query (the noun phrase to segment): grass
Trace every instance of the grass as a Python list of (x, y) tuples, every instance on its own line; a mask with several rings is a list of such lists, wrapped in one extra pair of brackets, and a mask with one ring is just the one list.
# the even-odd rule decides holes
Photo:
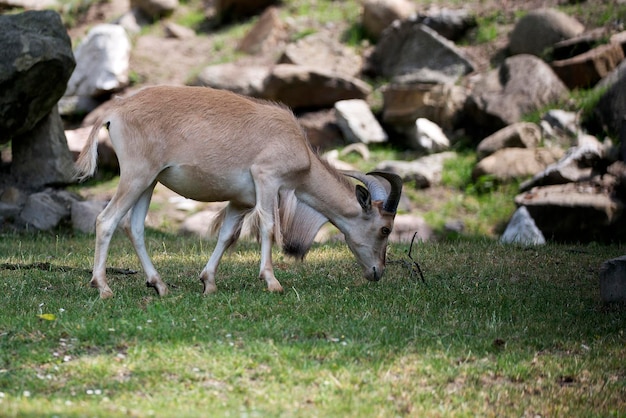
[[(404, 263), (407, 245), (392, 245), (389, 250), (389, 270), (381, 283), (369, 283), (359, 278), (355, 262), (343, 244), (316, 246), (305, 263), (292, 263), (276, 253), (277, 276), (287, 291), (283, 295), (269, 294), (257, 280), (258, 245), (243, 242), (222, 261), (217, 295), (202, 297), (197, 276), (213, 246), (212, 242), (149, 231), (147, 240), (153, 259), (171, 288), (171, 295), (160, 299), (143, 286), (143, 277), (117, 270), (108, 275), (116, 297), (102, 302), (88, 286), (94, 237), (44, 234), (2, 236), (0, 247), (0, 416), (200, 416), (296, 416), (623, 416), (626, 406), (626, 311), (621, 306), (603, 306), (598, 297), (597, 269), (603, 260), (623, 254), (622, 246), (578, 245), (551, 245), (533, 248), (500, 245), (488, 240), (420, 244), (413, 252), (426, 276), (426, 285), (410, 274)], [(115, 236), (108, 265), (120, 269), (136, 269), (138, 264), (127, 239)]]

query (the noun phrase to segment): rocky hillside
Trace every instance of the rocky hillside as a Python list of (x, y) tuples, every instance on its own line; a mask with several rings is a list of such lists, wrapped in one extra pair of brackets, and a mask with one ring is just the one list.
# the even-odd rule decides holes
[[(408, 240), (416, 230), (425, 241), (447, 232), (476, 233), (471, 225), (477, 203), (461, 205), (457, 213), (447, 213), (443, 220), (427, 214), (441, 211), (460, 191), (441, 184), (448, 171), (466, 163), (468, 149), (477, 155), (471, 167), (474, 185), (523, 185), (503, 216), (507, 221), (518, 205), (526, 230), (506, 232), (509, 241), (622, 239), (614, 231), (623, 223), (622, 166), (618, 142), (624, 110), (623, 73), (617, 69), (624, 58), (626, 7), (618, 2), (588, 1), (570, 5), (559, 1), (470, 2), (448, 7), (409, 1), (287, 1), (281, 2), (142, 0), (89, 1), (81, 12), (63, 15), (77, 62), (60, 105), (70, 149), (75, 153), (82, 145), (87, 128), (113, 94), (130, 94), (138, 88), (153, 84), (204, 85), (285, 103), (295, 110), (312, 143), (340, 167), (389, 169), (404, 177), (406, 194), (397, 223), (395, 240)], [(163, 203), (175, 202), (166, 216), (181, 220), (183, 230), (194, 231), (211, 215), (212, 206), (181, 201), (163, 191)], [(102, 166), (116, 167), (105, 140), (101, 146)], [(487, 234), (498, 236), (503, 231), (493, 227)], [(65, 8), (52, 0), (50, 7)], [(87, 197), (102, 198), (85, 191)], [(392, 157), (382, 161), (378, 154)]]

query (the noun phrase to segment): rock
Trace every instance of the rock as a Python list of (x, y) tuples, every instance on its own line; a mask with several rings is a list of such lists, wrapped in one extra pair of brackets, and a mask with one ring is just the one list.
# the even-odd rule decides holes
[(426, 151), (428, 153), (434, 153), (446, 150), (450, 147), (450, 142), (448, 138), (441, 128), (436, 123), (424, 118), (418, 118), (415, 122), (413, 136), (412, 134), (408, 144), (409, 148)]
[(92, 28), (76, 49), (75, 53), (77, 66), (68, 83), (65, 96), (85, 96), (96, 97), (113, 93), (128, 85), (129, 79), (129, 60), (131, 47), (129, 38), (122, 26), (111, 24), (99, 24)]
[(249, 96), (260, 96), (263, 94), (264, 84), (271, 70), (265, 66), (255, 65), (244, 65), (237, 62), (228, 63), (212, 65), (204, 68), (190, 84), (197, 86), (206, 86), (218, 89), (229, 90), (241, 94)]
[(60, 8), (59, 0), (0, 0), (0, 10), (6, 8), (18, 8), (28, 10), (34, 10), (55, 9)]
[(62, 219), (69, 215), (69, 208), (54, 199), (50, 193), (46, 192), (40, 192), (28, 196), (27, 200), (20, 214), (21, 220), (39, 230), (50, 230), (58, 226)]
[(172, 22), (165, 22), (163, 25), (164, 32), (166, 36), (170, 38), (183, 39), (188, 39), (193, 38), (197, 35), (194, 30)]
[(455, 152), (444, 152), (426, 156), (412, 161), (384, 161), (376, 165), (376, 170), (393, 172), (400, 176), (406, 182), (415, 182), (415, 188), (426, 188), (440, 184), (442, 176), (444, 164), (446, 160), (457, 157)]
[(541, 130), (536, 124), (529, 122), (518, 122), (504, 128), (483, 139), (476, 148), (478, 161), (504, 148), (527, 148), (532, 149), (537, 147), (541, 140)]
[(215, 12), (222, 22), (227, 22), (249, 17), (261, 13), (269, 6), (277, 4), (278, 0), (217, 0), (213, 2), (215, 8)]
[(404, 243), (410, 243), (415, 238), (415, 243), (432, 241), (436, 235), (433, 230), (422, 217), (409, 214), (400, 214), (395, 217), (393, 230), (389, 238), (389, 242)]
[(44, 118), (28, 133), (15, 137), (12, 143), (12, 152), (11, 175), (22, 186), (34, 189), (49, 185), (62, 185), (69, 184), (72, 180), (74, 170), (72, 157), (67, 144), (63, 128), (63, 123), (56, 108), (55, 108)]
[(171, 15), (176, 9), (179, 5), (178, 0), (130, 0), (130, 8), (137, 8), (152, 19), (157, 19), (162, 17)]
[(546, 238), (559, 241), (576, 242), (584, 242), (595, 241), (606, 242), (624, 239), (626, 229), (622, 215), (624, 203), (612, 197), (606, 189), (590, 182), (580, 182), (564, 184), (536, 187), (517, 196), (514, 202), (519, 206), (526, 206), (533, 219)]
[(588, 116), (584, 122), (585, 125), (596, 131), (600, 131), (604, 130), (616, 136), (620, 131), (621, 125), (624, 115), (626, 115), (626, 60), (609, 76), (612, 79), (608, 85), (600, 83), (598, 89), (606, 90), (601, 96), (592, 112)]
[(70, 214), (72, 226), (74, 230), (84, 233), (95, 233), (96, 218), (108, 203), (107, 201), (89, 200), (87, 201), (76, 201), (71, 204)]
[(522, 116), (568, 97), (568, 89), (553, 71), (550, 66), (535, 56), (525, 54), (507, 58), (499, 68), (478, 76), (470, 80), (471, 93), (465, 103), (463, 124), (470, 133), (477, 135), (486, 136), (508, 125), (521, 121)]
[(265, 99), (281, 102), (292, 108), (305, 108), (309, 109), (331, 107), (336, 101), (351, 99), (365, 99), (371, 91), (371, 87), (362, 80), (314, 68), (288, 64), (279, 64), (274, 66), (264, 85), (264, 90), (261, 95)]
[(589, 51), (571, 58), (552, 62), (551, 65), (556, 74), (558, 75), (568, 88), (572, 89), (581, 88), (589, 88), (595, 85), (599, 81), (606, 76), (624, 60), (624, 53), (620, 44), (611, 43), (594, 48)]
[(317, 111), (308, 112), (298, 115), (298, 121), (304, 130), (309, 141), (314, 149), (324, 151), (341, 146), (346, 144), (341, 131), (338, 125), (336, 115), (334, 109), (325, 109)]
[(453, 43), (436, 33), (433, 29), (409, 19), (394, 25), (386, 30), (383, 37), (377, 43), (368, 63), (367, 72), (380, 76), (392, 79), (396, 82), (427, 83), (455, 83), (460, 77), (469, 73), (474, 70), (474, 66)]
[(511, 244), (532, 245), (542, 245), (546, 243), (545, 237), (536, 225), (533, 219), (530, 215), (526, 207), (522, 206), (518, 208), (509, 222), (504, 232), (500, 238), (501, 243)]
[(600, 291), (600, 297), (604, 303), (626, 303), (626, 256), (623, 256), (605, 261), (600, 267), (599, 277)]
[(626, 57), (626, 31), (622, 31), (611, 36), (609, 41), (612, 43), (616, 43), (620, 45), (621, 45), (624, 54)]
[(603, 28), (596, 28), (560, 42), (554, 44), (551, 56), (552, 60), (565, 60), (587, 52), (603, 42), (608, 36), (609, 32), (607, 28), (601, 27)]
[(294, 43), (288, 44), (278, 62), (285, 64), (291, 64), (315, 68), (322, 71), (326, 71), (350, 77), (356, 77), (361, 71), (363, 64), (362, 58), (351, 49), (338, 42), (326, 32), (321, 32), (304, 37)]
[(578, 123), (578, 113), (565, 111), (560, 109), (551, 109), (544, 114), (540, 123), (543, 136), (544, 144), (551, 146), (558, 146), (566, 149), (572, 147), (581, 129)]
[(366, 0), (362, 2), (363, 11), (361, 23), (366, 33), (373, 39), (378, 39), (381, 35), (384, 29), (388, 27), (394, 20), (405, 20), (415, 13), (415, 5), (408, 0)]
[(456, 41), (462, 38), (470, 28), (477, 26), (476, 18), (465, 8), (457, 9), (451, 9), (446, 7), (440, 8), (434, 7), (429, 10), (427, 14), (418, 14), (417, 20), (434, 30), (440, 35), (452, 41)]
[(523, 179), (536, 174), (546, 169), (549, 165), (554, 164), (563, 153), (560, 149), (529, 148), (503, 148), (484, 158), (477, 163), (472, 172), (472, 176), (473, 180), (477, 180), (482, 176), (488, 175), (499, 181), (504, 182), (510, 181), (514, 179)]
[(24, 136), (49, 114), (63, 94), (68, 80), (75, 66), (75, 62), (71, 47), (71, 41), (58, 13), (51, 11), (29, 11), (17, 14), (0, 15), (0, 70), (0, 143), (5, 143), (15, 136)]
[(538, 186), (569, 183), (587, 180), (591, 178), (593, 173), (593, 168), (596, 162), (603, 157), (603, 148), (599, 141), (593, 137), (589, 136), (584, 136), (579, 146), (570, 148), (560, 160), (555, 163), (550, 165), (527, 181), (520, 185), (520, 190), (525, 191)]
[(224, 204), (212, 204), (209, 208), (195, 213), (185, 218), (180, 227), (178, 232), (184, 235), (194, 235), (203, 238), (209, 237), (210, 227), (219, 211), (224, 207)]
[(361, 142), (366, 144), (373, 143), (379, 143), (387, 141), (387, 135), (382, 128), (371, 111), (369, 105), (364, 100), (358, 99), (344, 100), (336, 102), (334, 106), (337, 118), (337, 123), (344, 136), (348, 142)]
[(400, 131), (413, 130), (416, 119), (421, 118), (426, 118), (437, 124), (446, 130), (452, 130), (458, 121), (467, 96), (466, 89), (451, 83), (441, 84), (426, 84), (422, 83), (408, 84), (390, 83), (382, 88), (384, 106), (383, 107), (382, 120)]
[(256, 23), (240, 41), (237, 48), (240, 51), (250, 54), (268, 53), (279, 49), (280, 45), (286, 42), (288, 38), (288, 34), (285, 25), (281, 20), (278, 11), (276, 7), (271, 6), (266, 9)]
[(547, 8), (533, 10), (523, 17), (518, 20), (510, 36), (509, 44), (509, 48), (511, 55), (524, 54), (531, 54), (537, 56), (542, 56), (557, 43), (581, 34), (584, 30), (584, 26), (580, 22), (566, 14), (555, 9)]

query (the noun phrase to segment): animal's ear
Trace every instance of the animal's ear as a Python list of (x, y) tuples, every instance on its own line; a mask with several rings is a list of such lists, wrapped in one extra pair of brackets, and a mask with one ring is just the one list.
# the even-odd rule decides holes
[(371, 197), (370, 192), (364, 187), (360, 185), (356, 185), (356, 196), (359, 203), (360, 204), (364, 211), (368, 211), (372, 208)]

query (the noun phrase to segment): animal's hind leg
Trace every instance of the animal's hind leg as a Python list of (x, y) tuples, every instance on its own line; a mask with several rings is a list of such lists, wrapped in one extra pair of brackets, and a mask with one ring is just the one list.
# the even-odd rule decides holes
[(106, 261), (108, 250), (112, 236), (119, 223), (122, 218), (136, 202), (141, 194), (146, 189), (146, 185), (138, 181), (128, 181), (121, 177), (119, 186), (113, 198), (105, 208), (98, 216), (96, 222), (96, 241), (95, 245), (93, 275), (90, 282), (91, 286), (98, 289), (101, 298), (108, 298), (114, 295), (107, 283), (106, 276)]
[(203, 284), (203, 294), (206, 295), (217, 291), (217, 287), (215, 281), (215, 277), (219, 263), (225, 251), (238, 239), (241, 229), (242, 220), (248, 209), (239, 208), (229, 204), (219, 216), (223, 216), (222, 224), (219, 232), (216, 246), (200, 276), (200, 279)]
[(274, 239), (275, 227), (275, 223), (280, 221), (275, 218), (278, 211), (278, 193), (279, 187), (274, 183), (275, 177), (272, 175), (266, 176), (262, 171), (253, 169), (254, 178), (256, 189), (256, 204), (253, 215), (258, 217), (259, 234), (261, 243), (261, 257), (259, 278), (265, 280), (268, 290), (272, 292), (284, 292), (280, 283), (276, 278), (274, 274), (272, 259), (272, 247)]
[(145, 220), (149, 207), (149, 205), (156, 182), (153, 182), (141, 195), (133, 207), (122, 221), (124, 230), (132, 243), (144, 271), (147, 277), (146, 285), (155, 289), (159, 296), (165, 296), (168, 292), (167, 285), (164, 283), (150, 259), (146, 249), (144, 236), (145, 224)]

